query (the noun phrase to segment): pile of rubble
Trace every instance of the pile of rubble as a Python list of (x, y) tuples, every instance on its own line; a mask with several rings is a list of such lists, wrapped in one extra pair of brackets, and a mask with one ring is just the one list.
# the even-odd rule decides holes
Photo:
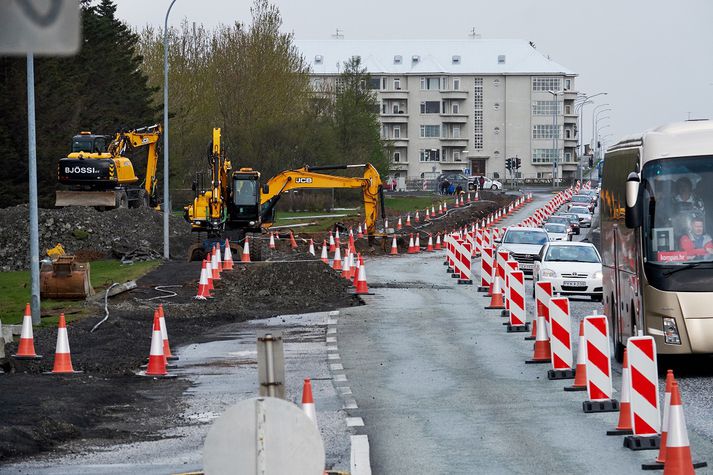
[[(76, 255), (84, 259), (114, 258), (135, 259), (156, 257), (163, 254), (163, 214), (148, 208), (132, 209), (119, 209), (101, 212), (89, 207), (67, 207), (58, 209), (39, 209), (39, 235), (40, 255), (45, 256), (46, 250), (53, 247), (58, 243), (62, 244), (67, 253)], [(0, 210), (0, 221), (3, 225), (0, 229), (0, 271), (23, 270), (29, 267), (28, 253), (29, 245), (28, 208), (26, 204)], [(191, 242), (190, 225), (180, 217), (171, 216), (170, 223), (171, 253), (178, 257), (183, 256)]]

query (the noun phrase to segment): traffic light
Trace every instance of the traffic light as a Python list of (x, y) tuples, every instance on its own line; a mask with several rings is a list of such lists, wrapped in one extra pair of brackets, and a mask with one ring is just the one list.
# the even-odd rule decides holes
[(515, 157), (515, 165), (514, 167), (516, 170), (521, 168), (521, 159), (519, 157)]
[(510, 171), (513, 169), (513, 161), (511, 158), (507, 158), (506, 161), (506, 168), (509, 172)]

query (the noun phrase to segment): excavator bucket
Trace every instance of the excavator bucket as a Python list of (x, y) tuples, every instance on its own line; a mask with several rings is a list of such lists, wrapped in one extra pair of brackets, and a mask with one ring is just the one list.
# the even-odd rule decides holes
[(113, 191), (62, 191), (58, 190), (56, 193), (56, 199), (55, 206), (59, 207), (72, 206), (89, 206), (116, 207), (116, 193)]
[(84, 299), (94, 294), (90, 279), (90, 267), (89, 263), (82, 263), (76, 262), (75, 256), (71, 256), (63, 255), (58, 257), (50, 263), (43, 263), (41, 268), (40, 277), (40, 292), (41, 298), (54, 299)]

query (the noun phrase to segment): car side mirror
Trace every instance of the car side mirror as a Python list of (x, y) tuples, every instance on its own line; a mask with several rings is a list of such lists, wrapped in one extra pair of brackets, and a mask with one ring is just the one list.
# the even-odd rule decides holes
[(629, 174), (626, 182), (625, 197), (625, 223), (626, 227), (631, 229), (640, 227), (642, 223), (640, 200), (640, 177), (638, 173), (633, 172)]

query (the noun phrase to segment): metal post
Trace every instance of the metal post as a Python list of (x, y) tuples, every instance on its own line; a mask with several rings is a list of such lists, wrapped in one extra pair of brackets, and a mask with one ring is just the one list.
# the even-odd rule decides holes
[(164, 124), (163, 130), (164, 138), (164, 189), (163, 198), (164, 224), (163, 228), (164, 240), (164, 258), (169, 260), (170, 256), (169, 235), (169, 218), (171, 210), (169, 195), (169, 149), (168, 108), (168, 18), (171, 10), (176, 0), (172, 0), (166, 13), (164, 28)]
[(267, 385), (268, 396), (275, 397), (275, 389), (274, 385), (275, 381), (274, 365), (273, 356), (272, 335), (268, 333), (265, 337), (266, 355), (266, 363)]
[(36, 147), (35, 108), (34, 77), (34, 60), (33, 53), (27, 53), (27, 93), (28, 115), (28, 147), (29, 155), (28, 160), (29, 182), (29, 208), (30, 254), (31, 298), (30, 302), (33, 325), (38, 325), (40, 321), (40, 291), (38, 213), (37, 182)]

